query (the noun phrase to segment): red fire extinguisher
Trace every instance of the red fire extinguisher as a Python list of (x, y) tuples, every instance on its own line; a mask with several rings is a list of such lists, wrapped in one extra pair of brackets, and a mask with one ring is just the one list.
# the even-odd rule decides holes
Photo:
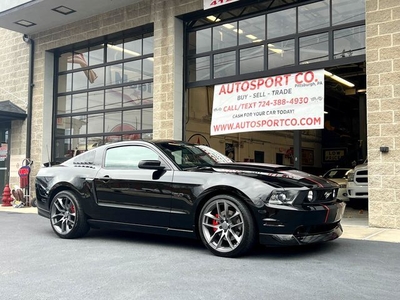
[(20, 178), (20, 188), (27, 188), (29, 185), (29, 176), (31, 171), (30, 164), (31, 163), (27, 162), (27, 165), (23, 166), (18, 170), (18, 174)]

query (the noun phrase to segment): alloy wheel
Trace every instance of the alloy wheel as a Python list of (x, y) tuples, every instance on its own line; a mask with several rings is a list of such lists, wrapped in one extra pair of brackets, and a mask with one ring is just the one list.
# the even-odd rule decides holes
[(75, 206), (71, 199), (64, 197), (57, 197), (54, 201), (51, 210), (51, 220), (54, 230), (61, 235), (66, 235), (71, 232), (75, 225), (76, 221), (76, 215)]
[(245, 231), (244, 216), (236, 204), (229, 200), (215, 200), (208, 204), (203, 211), (201, 226), (202, 233), (205, 240), (211, 248), (218, 252), (223, 253), (231, 252), (241, 244)]

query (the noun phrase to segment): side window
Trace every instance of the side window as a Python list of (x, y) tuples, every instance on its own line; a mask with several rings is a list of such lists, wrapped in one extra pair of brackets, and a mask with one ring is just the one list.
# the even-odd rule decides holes
[(134, 169), (138, 169), (139, 161), (144, 160), (158, 160), (159, 158), (157, 153), (152, 150), (142, 146), (123, 146), (119, 147), (112, 148), (107, 150), (104, 165), (105, 168), (111, 168)]

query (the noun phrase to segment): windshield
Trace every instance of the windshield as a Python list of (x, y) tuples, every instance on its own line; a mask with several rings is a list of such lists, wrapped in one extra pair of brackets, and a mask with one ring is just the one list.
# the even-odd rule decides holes
[(165, 154), (171, 158), (177, 165), (183, 169), (198, 167), (209, 167), (213, 166), (218, 163), (229, 163), (233, 162), (231, 159), (214, 149), (207, 146), (190, 144), (175, 142), (165, 142), (157, 144)]
[(349, 170), (347, 169), (333, 169), (329, 171), (323, 176), (323, 177), (328, 179), (347, 178)]

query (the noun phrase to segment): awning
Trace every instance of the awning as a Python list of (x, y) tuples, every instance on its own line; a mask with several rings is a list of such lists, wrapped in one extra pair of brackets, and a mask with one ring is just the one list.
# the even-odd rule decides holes
[(26, 111), (25, 111), (7, 99), (6, 101), (0, 101), (0, 121), (4, 121), (21, 120), (25, 120), (27, 116), (27, 115)]

